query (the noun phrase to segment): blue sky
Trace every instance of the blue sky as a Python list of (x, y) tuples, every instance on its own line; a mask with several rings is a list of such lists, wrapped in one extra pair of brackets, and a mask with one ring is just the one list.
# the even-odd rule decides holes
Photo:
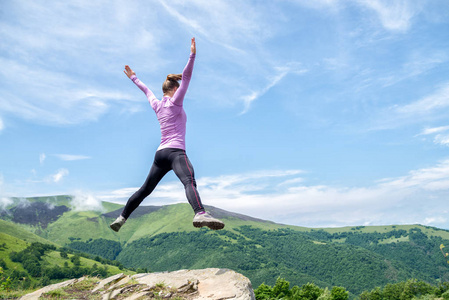
[[(160, 139), (159, 127), (154, 113), (144, 95), (123, 73), (124, 64), (130, 65), (145, 84), (160, 98), (162, 82), (167, 74), (181, 72), (187, 61), (191, 37), (196, 36), (197, 54), (193, 76), (185, 102), (187, 117), (187, 152), (194, 166), (200, 194), (204, 203), (232, 211), (287, 224), (314, 227), (355, 225), (422, 224), (449, 229), (449, 5), (447, 1), (354, 0), (204, 1), (38, 1), (4, 0), (0, 6), (0, 208), (10, 203), (10, 197), (68, 194), (75, 196), (74, 206), (80, 209), (100, 209), (100, 200), (123, 203), (145, 180)], [(154, 205), (186, 202), (182, 184), (170, 173), (143, 204)]]

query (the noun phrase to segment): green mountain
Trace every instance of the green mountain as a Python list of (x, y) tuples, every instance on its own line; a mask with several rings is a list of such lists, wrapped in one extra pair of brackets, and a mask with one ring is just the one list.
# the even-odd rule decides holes
[[(192, 225), (193, 212), (188, 204), (179, 204), (164, 206), (139, 206), (118, 234), (107, 227), (121, 212), (122, 206), (103, 201), (103, 211), (79, 211), (72, 207), (70, 196), (51, 197), (16, 199), (1, 216), (5, 224), (15, 224), (14, 230), (23, 235), (32, 234), (25, 239), (43, 238), (56, 244), (112, 260), (117, 260), (126, 267), (146, 269), (152, 271), (171, 271), (181, 269), (208, 268), (213, 267), (232, 269), (248, 277), (256, 288), (262, 283), (273, 285), (279, 276), (298, 286), (311, 282), (321, 287), (343, 286), (354, 295), (381, 286), (414, 278), (435, 284), (449, 280), (449, 265), (439, 249), (441, 244), (449, 245), (449, 231), (420, 225), (402, 225), (313, 229), (303, 227), (283, 225), (211, 207), (206, 208), (226, 223), (225, 230), (196, 229)], [(8, 228), (0, 231), (8, 234)]]
[[(1, 212), (2, 217), (8, 220), (0, 220), (0, 299), (8, 299), (17, 297), (39, 287), (66, 279), (89, 275), (104, 277), (124, 272), (134, 273), (123, 268), (121, 264), (99, 257), (94, 258), (89, 255), (69, 248), (62, 247), (58, 244), (32, 232), (42, 232), (42, 228), (49, 224), (49, 219), (54, 221), (58, 218), (47, 214), (41, 205), (28, 205), (26, 211), (22, 201), (18, 205), (10, 207), (8, 211)], [(38, 212), (41, 217), (32, 217), (33, 212)], [(54, 214), (60, 216), (60, 212), (56, 209)], [(70, 209), (65, 205), (65, 212)], [(18, 215), (19, 211), (24, 215)]]

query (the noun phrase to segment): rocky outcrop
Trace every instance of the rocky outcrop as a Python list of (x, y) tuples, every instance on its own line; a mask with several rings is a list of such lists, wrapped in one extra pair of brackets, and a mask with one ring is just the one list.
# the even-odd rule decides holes
[(159, 299), (169, 299), (174, 298), (178, 299), (201, 300), (222, 300), (229, 299), (250, 300), (255, 298), (251, 283), (247, 277), (228, 269), (224, 269), (208, 268), (210, 269), (192, 270), (183, 270), (171, 272), (157, 273), (142, 273), (131, 276), (123, 274), (118, 274), (102, 280), (84, 277), (79, 279), (75, 279), (49, 286), (22, 297), (21, 300), (41, 299), (57, 295), (59, 299), (89, 299), (89, 296), (96, 296), (95, 299), (121, 299), (132, 300), (158, 298)]

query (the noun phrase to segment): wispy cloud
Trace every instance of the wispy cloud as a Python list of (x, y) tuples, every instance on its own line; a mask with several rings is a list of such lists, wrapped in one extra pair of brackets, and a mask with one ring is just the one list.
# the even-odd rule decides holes
[(448, 54), (444, 52), (433, 49), (424, 49), (426, 50), (416, 51), (410, 55), (405, 63), (399, 68), (389, 71), (385, 74), (379, 76), (379, 78), (375, 80), (384, 87), (392, 86), (398, 83), (420, 76), (424, 75), (436, 67), (440, 66), (448, 61)]
[(266, 93), (272, 88), (281, 82), (283, 78), (290, 74), (294, 74), (298, 75), (307, 72), (307, 70), (300, 67), (298, 64), (290, 63), (289, 65), (282, 67), (276, 67), (275, 70), (277, 72), (276, 76), (268, 79), (269, 81), (266, 86), (261, 87), (261, 89), (256, 91), (252, 91), (251, 93), (247, 95), (242, 97), (244, 108), (240, 115), (244, 114), (248, 112), (252, 103)]
[(7, 197), (0, 197), (0, 211), (3, 210), (5, 210), (7, 206), (13, 203), (12, 199)]
[[(5, 60), (0, 58), (0, 63), (10, 70), (8, 72), (20, 74), (20, 81), (28, 83), (25, 95), (21, 87), (22, 83), (18, 84), (17, 78), (12, 78), (6, 74), (6, 70), (0, 71), (0, 77), (4, 77), (4, 83), (10, 85), (10, 90), (5, 92), (0, 98), (0, 111), (11, 113), (22, 118), (38, 122), (58, 125), (63, 124), (75, 124), (87, 121), (93, 121), (110, 109), (112, 104), (122, 101), (127, 102), (136, 100), (129, 95), (123, 93), (93, 88), (89, 85), (70, 77), (65, 74), (36, 67), (31, 68), (16, 62)], [(29, 96), (30, 92), (33, 96), (32, 101)]]
[(443, 132), (448, 131), (449, 131), (449, 126), (439, 126), (441, 127), (428, 128), (424, 129), (419, 135), (429, 135)]
[[(273, 171), (266, 171), (215, 177), (204, 177), (197, 180), (199, 192), (204, 204), (216, 206), (225, 209), (281, 223), (315, 227), (332, 226), (399, 224), (413, 224), (417, 223), (445, 227), (449, 226), (448, 211), (446, 201), (449, 190), (449, 160), (445, 160), (434, 166), (412, 171), (401, 177), (383, 179), (366, 187), (338, 187), (322, 185), (307, 185), (307, 178), (305, 173), (299, 170)], [(170, 182), (158, 186), (155, 191), (142, 205), (161, 205), (182, 202), (186, 202), (184, 189), (180, 182)], [(137, 188), (119, 190), (102, 196), (101, 199), (123, 203)], [(426, 206), (421, 205), (425, 198)]]
[(4, 130), (5, 126), (3, 121), (1, 117), (0, 118), (0, 133)]
[(368, 8), (374, 11), (377, 15), (383, 27), (388, 30), (400, 32), (404, 32), (408, 30), (411, 26), (412, 20), (414, 16), (418, 13), (421, 8), (421, 5), (417, 5), (417, 2), (412, 2), (405, 0), (357, 0), (356, 2), (360, 5)]
[(439, 144), (445, 146), (449, 146), (449, 133), (444, 133), (446, 134), (439, 134), (435, 136), (434, 142), (437, 144)]
[(91, 157), (89, 156), (81, 155), (63, 154), (55, 154), (54, 156), (64, 161), (71, 161), (82, 160), (91, 159)]
[(41, 153), (39, 156), (39, 161), (42, 166), (43, 164), (46, 159), (46, 155), (45, 153)]
[(417, 124), (425, 122), (435, 122), (439, 120), (445, 119), (449, 110), (449, 82), (446, 82), (435, 89), (432, 93), (417, 100), (413, 99), (407, 104), (399, 104), (388, 107), (377, 114), (372, 115), (376, 117), (374, 123), (370, 129), (373, 130), (382, 130), (401, 127), (412, 124)]
[(428, 128), (424, 129), (418, 136), (430, 136), (428, 135), (435, 136), (433, 140), (435, 144), (437, 144), (445, 146), (449, 146), (449, 126), (438, 126), (440, 127)]
[(425, 115), (449, 107), (449, 83), (445, 83), (442, 87), (437, 90), (432, 94), (419, 100), (403, 106), (399, 106), (395, 109), (400, 113), (406, 116), (410, 116)]
[(73, 210), (78, 211), (88, 211), (90, 210), (103, 212), (104, 210), (102, 203), (102, 200), (89, 193), (81, 192), (79, 191), (74, 193), (70, 204), (71, 204)]
[[(225, 175), (217, 177), (204, 177), (197, 180), (198, 187), (203, 198), (208, 202), (210, 201), (209, 194), (216, 194), (211, 198), (215, 199), (238, 198), (242, 193), (246, 192), (257, 191), (261, 192), (275, 183), (277, 183), (284, 178), (292, 178), (304, 172), (300, 170), (267, 170), (265, 171), (253, 172), (249, 173), (230, 175)], [(182, 184), (178, 181), (159, 184), (148, 200), (148, 202), (154, 205), (160, 205), (185, 201), (185, 192)], [(104, 201), (122, 202), (126, 201), (139, 187), (127, 188), (102, 193), (96, 196)]]
[(197, 33), (213, 43), (223, 46), (230, 50), (240, 52), (244, 52), (243, 48), (247, 45), (258, 43), (270, 35), (272, 31), (268, 26), (260, 26), (265, 23), (265, 16), (263, 10), (259, 9), (255, 9), (245, 2), (239, 1), (225, 1), (221, 0), (212, 2), (207, 2), (200, 0), (189, 1), (188, 3), (183, 1), (170, 1), (168, 5), (166, 1), (160, 0), (159, 2), (171, 16), (175, 18), (178, 22), (187, 26), (193, 31)]
[(247, 113), (250, 108), (251, 104), (252, 103), (268, 91), (277, 84), (286, 76), (288, 72), (283, 70), (280, 74), (273, 78), (272, 79), (267, 85), (260, 90), (258, 91), (254, 91), (250, 94), (243, 97), (242, 97), (244, 105), (243, 111), (239, 114), (243, 114)]
[[(299, 63), (293, 62), (273, 65), (272, 61), (279, 60), (265, 50), (266, 46), (265, 42), (271, 37), (276, 34), (278, 18), (282, 19), (282, 12), (273, 19), (274, 6), (258, 6), (256, 10), (252, 4), (240, 1), (216, 1), (208, 3), (200, 0), (191, 1), (187, 4), (183, 1), (168, 2), (161, 0), (158, 2), (176, 22), (184, 25), (201, 38), (203, 43), (212, 44), (209, 48), (220, 57), (221, 64), (224, 64), (223, 60), (229, 62), (235, 74), (226, 73), (226, 77), (234, 77), (239, 79), (223, 79), (220, 71), (214, 70), (211, 76), (218, 78), (228, 86), (232, 87), (223, 101), (235, 101), (239, 106), (243, 104), (243, 109), (240, 114), (245, 114), (250, 110), (251, 104), (281, 82), (284, 77), (289, 74), (298, 74), (306, 71)], [(232, 95), (232, 91), (239, 91)], [(247, 78), (243, 82), (241, 78)]]
[(338, 13), (348, 2), (352, 2), (365, 9), (373, 11), (376, 15), (380, 24), (387, 30), (395, 32), (404, 32), (410, 29), (412, 25), (412, 21), (415, 16), (420, 13), (423, 5), (422, 3), (412, 2), (405, 0), (354, 0), (350, 1), (332, 0), (320, 0), (316, 1), (298, 0), (293, 1), (303, 6), (315, 9), (323, 10), (324, 9), (329, 10), (334, 13)]
[[(0, 21), (0, 37), (2, 41), (0, 63), (3, 67), (0, 71), (0, 78), (2, 82), (2, 93), (0, 97), (0, 112), (36, 122), (54, 125), (77, 124), (96, 120), (105, 113), (115, 108), (135, 112), (140, 110), (138, 102), (134, 102), (133, 97), (115, 88), (106, 87), (100, 78), (109, 75), (109, 82), (116, 79), (112, 74), (123, 75), (111, 61), (123, 62), (143, 52), (152, 53), (158, 47), (151, 44), (153, 38), (141, 23), (143, 19), (135, 20), (130, 17), (138, 7), (117, 4), (113, 5), (100, 1), (94, 3), (87, 1), (79, 1), (71, 5), (53, 3), (47, 6), (38, 1), (31, 3), (19, 0), (9, 4), (11, 14)], [(8, 22), (7, 18), (14, 18), (14, 22)], [(98, 17), (98, 12), (105, 15)], [(117, 30), (110, 30), (111, 26)]]
[(55, 174), (51, 176), (53, 182), (56, 183), (60, 182), (65, 176), (69, 175), (69, 171), (66, 169), (60, 169)]

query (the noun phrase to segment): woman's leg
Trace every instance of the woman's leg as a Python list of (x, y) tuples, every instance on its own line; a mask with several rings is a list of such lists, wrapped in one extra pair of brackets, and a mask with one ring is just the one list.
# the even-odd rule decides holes
[(205, 210), (198, 192), (196, 182), (194, 175), (194, 171), (193, 167), (184, 150), (178, 149), (178, 151), (172, 153), (172, 168), (177, 176), (183, 184), (185, 189), (186, 196), (195, 213), (204, 212)]
[(193, 167), (184, 150), (181, 150), (174, 153), (172, 167), (174, 171), (178, 177), (184, 185), (187, 198), (193, 209), (195, 213), (193, 220), (193, 225), (198, 228), (206, 226), (211, 229), (216, 230), (222, 229), (226, 226), (223, 222), (215, 218), (208, 212), (206, 212), (201, 202), (201, 200), (196, 187), (196, 183), (194, 175), (194, 171)]
[(160, 181), (166, 174), (170, 169), (159, 166), (157, 161), (158, 153), (156, 153), (154, 162), (151, 168), (146, 180), (140, 189), (133, 194), (129, 199), (121, 215), (126, 219), (130, 216), (133, 211), (137, 208), (146, 197), (150, 195)]
[(221, 221), (213, 217), (210, 213), (205, 211), (204, 206), (202, 205), (200, 197), (197, 190), (193, 167), (185, 152), (186, 151), (178, 152), (178, 153), (175, 159), (174, 159), (172, 167), (176, 174), (182, 182), (184, 184), (186, 195), (195, 213), (193, 220), (193, 226), (199, 228), (206, 226), (214, 230), (219, 230), (224, 228), (225, 224)]

